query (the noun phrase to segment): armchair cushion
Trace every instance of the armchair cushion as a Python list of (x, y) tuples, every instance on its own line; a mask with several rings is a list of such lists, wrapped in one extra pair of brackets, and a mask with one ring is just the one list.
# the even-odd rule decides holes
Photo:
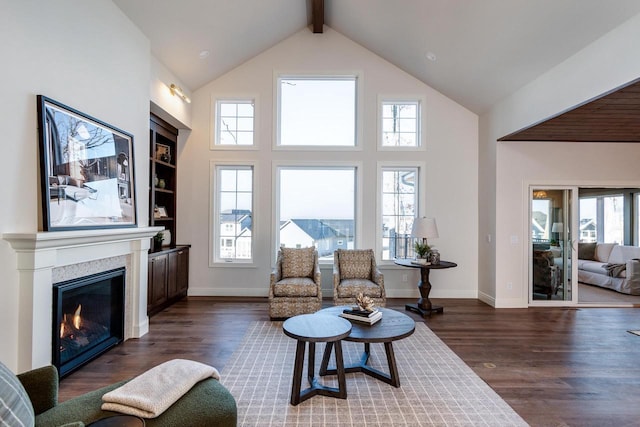
[(372, 298), (382, 298), (382, 288), (375, 283), (367, 279), (346, 279), (341, 281), (337, 288), (337, 294), (339, 298), (350, 298), (361, 293), (365, 296)]
[(339, 263), (340, 279), (370, 279), (371, 277), (372, 257), (373, 255), (371, 250), (350, 250), (348, 251), (339, 251)]
[(318, 295), (318, 287), (312, 278), (305, 277), (298, 277), (294, 278), (286, 278), (275, 283), (273, 293), (275, 297), (314, 297)]
[(315, 261), (314, 260), (315, 247), (310, 247), (308, 248), (281, 248), (282, 258), (282, 278), (305, 277), (313, 277)]
[(0, 419), (3, 425), (17, 425), (34, 426), (35, 414), (34, 409), (28, 394), (16, 375), (3, 364), (0, 361)]

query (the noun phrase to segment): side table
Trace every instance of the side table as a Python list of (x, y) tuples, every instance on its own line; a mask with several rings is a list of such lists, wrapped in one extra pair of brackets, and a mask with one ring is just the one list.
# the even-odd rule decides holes
[[(291, 396), (290, 404), (296, 405), (316, 395), (320, 395), (338, 398), (346, 399), (347, 395), (345, 372), (342, 351), (341, 340), (349, 336), (352, 328), (351, 323), (346, 319), (336, 316), (315, 313), (295, 316), (288, 319), (283, 323), (283, 330), (286, 335), (297, 340)], [(338, 383), (338, 388), (327, 387), (320, 384), (315, 376), (315, 342), (332, 343), (335, 350), (335, 354)], [(310, 387), (301, 392), (301, 387), (303, 372), (304, 354), (308, 342), (308, 373), (307, 377)]]
[(405, 305), (405, 310), (412, 311), (417, 313), (424, 317), (433, 313), (443, 313), (444, 309), (442, 306), (436, 306), (432, 304), (429, 298), (429, 294), (432, 287), (429, 281), (429, 274), (431, 270), (452, 268), (457, 266), (457, 264), (452, 262), (442, 261), (438, 264), (414, 264), (411, 259), (395, 259), (394, 263), (405, 267), (420, 268), (421, 276), (418, 287), (421, 297), (416, 304), (409, 304)]

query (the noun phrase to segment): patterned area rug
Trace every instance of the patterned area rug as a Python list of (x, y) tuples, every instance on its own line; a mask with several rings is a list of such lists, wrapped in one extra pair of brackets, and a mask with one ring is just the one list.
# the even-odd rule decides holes
[[(418, 322), (414, 335), (393, 343), (402, 387), (396, 388), (361, 373), (346, 374), (348, 396), (346, 400), (322, 396), (315, 396), (296, 406), (289, 405), (296, 341), (284, 335), (281, 322), (255, 322), (247, 332), (241, 345), (226, 364), (221, 374), (221, 380), (238, 402), (238, 426), (326, 426), (330, 427), (395, 426), (527, 426), (523, 419), (483, 381), (424, 324)], [(385, 352), (383, 344), (372, 344), (370, 365), (387, 372)], [(354, 363), (359, 359), (363, 345), (345, 341), (343, 346), (345, 365)], [(319, 369), (324, 344), (317, 344), (316, 349), (316, 375)], [(322, 377), (321, 384), (338, 387), (334, 376)], [(309, 385), (303, 379), (303, 389)]]

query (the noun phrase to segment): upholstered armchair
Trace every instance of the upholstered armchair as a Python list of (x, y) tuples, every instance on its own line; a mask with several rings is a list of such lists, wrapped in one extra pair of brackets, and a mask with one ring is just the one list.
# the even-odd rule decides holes
[(384, 307), (386, 303), (386, 297), (384, 285), (384, 277), (377, 267), (373, 249), (357, 250), (349, 250), (339, 249), (334, 252), (333, 276), (334, 298), (334, 305), (351, 305), (355, 303), (356, 296), (360, 293), (373, 299), (374, 303), (378, 306)]
[(301, 314), (313, 313), (321, 309), (322, 302), (321, 281), (321, 276), (318, 263), (318, 253), (314, 247), (304, 248), (283, 248), (279, 250), (275, 267), (270, 276), (269, 299), (269, 315), (271, 319), (279, 319), (286, 318)]
[(546, 295), (547, 299), (551, 299), (557, 292), (561, 283), (561, 274), (559, 266), (555, 265), (553, 255), (550, 251), (544, 251), (534, 250), (533, 255), (533, 288), (534, 292), (544, 294)]

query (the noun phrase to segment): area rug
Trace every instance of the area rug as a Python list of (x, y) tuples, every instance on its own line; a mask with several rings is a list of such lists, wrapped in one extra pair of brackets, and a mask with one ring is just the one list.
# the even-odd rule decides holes
[[(327, 426), (331, 427), (396, 426), (527, 426), (526, 422), (425, 325), (418, 322), (414, 335), (393, 343), (402, 387), (396, 388), (361, 373), (346, 374), (348, 399), (338, 399), (317, 395), (296, 406), (289, 405), (296, 341), (284, 335), (281, 322), (255, 322), (249, 328), (240, 346), (225, 365), (220, 379), (237, 401), (239, 426)], [(372, 344), (370, 365), (387, 373), (386, 358), (383, 344)], [(353, 364), (359, 359), (363, 344), (345, 342), (343, 346), (345, 364)], [(316, 346), (316, 375), (322, 358), (323, 343)], [(328, 376), (320, 380), (324, 385), (338, 387), (334, 377)], [(303, 379), (303, 389), (309, 385)]]

